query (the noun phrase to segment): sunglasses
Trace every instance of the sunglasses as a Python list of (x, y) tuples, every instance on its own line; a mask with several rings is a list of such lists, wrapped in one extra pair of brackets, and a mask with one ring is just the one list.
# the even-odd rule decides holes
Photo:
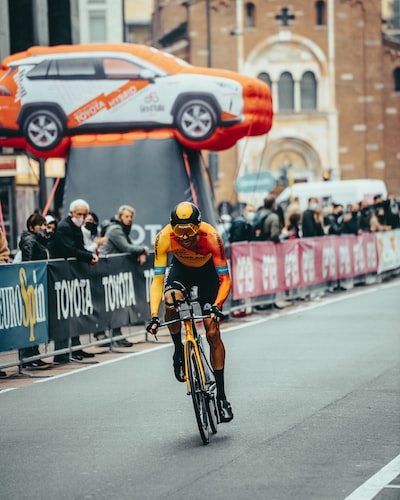
[(189, 238), (195, 237), (198, 232), (199, 228), (199, 226), (191, 223), (189, 224), (176, 225), (172, 228), (174, 233), (178, 238), (183, 238), (185, 235)]

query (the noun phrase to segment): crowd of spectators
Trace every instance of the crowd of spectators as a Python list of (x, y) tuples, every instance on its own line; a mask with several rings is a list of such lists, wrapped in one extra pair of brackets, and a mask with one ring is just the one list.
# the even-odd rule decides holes
[[(46, 260), (50, 258), (73, 258), (86, 263), (90, 266), (97, 266), (100, 257), (116, 253), (130, 253), (140, 264), (144, 264), (148, 251), (148, 247), (139, 247), (134, 245), (130, 239), (131, 226), (135, 212), (134, 208), (128, 205), (122, 205), (119, 209), (117, 214), (109, 220), (102, 234), (97, 214), (89, 210), (89, 205), (84, 199), (78, 199), (71, 202), (68, 215), (59, 221), (51, 214), (43, 216), (37, 210), (29, 216), (26, 222), (26, 229), (22, 233), (19, 239), (19, 249), (12, 260), (6, 237), (0, 228), (0, 264), (42, 260)], [(70, 354), (55, 354), (53, 363), (60, 364), (67, 363), (73, 360), (80, 361), (84, 358), (92, 358), (96, 354), (75, 348)], [(36, 345), (19, 350), (20, 359), (24, 360), (31, 357), (40, 355), (39, 346)], [(23, 368), (32, 369), (48, 369), (50, 364), (38, 359), (33, 361), (23, 362)], [(68, 348), (68, 340), (55, 341), (55, 351)], [(123, 339), (115, 342), (119, 347), (131, 347), (132, 343)], [(73, 336), (70, 344), (74, 347), (81, 345), (79, 336)], [(100, 339), (107, 338), (105, 332), (93, 332), (96, 338), (100, 333)], [(121, 335), (121, 328), (112, 331), (113, 336)], [(6, 373), (0, 370), (0, 377), (5, 377)]]
[(373, 202), (369, 203), (365, 200), (346, 206), (335, 202), (323, 207), (319, 199), (314, 197), (309, 199), (307, 208), (302, 212), (298, 199), (293, 199), (285, 210), (276, 205), (275, 197), (270, 194), (264, 200), (263, 205), (256, 209), (250, 204), (241, 203), (235, 206), (221, 204), (219, 208), (225, 211), (219, 215), (221, 222), (219, 229), (226, 234), (226, 239), (231, 243), (242, 241), (273, 241), (277, 243), (281, 241), (301, 238), (348, 234), (358, 235), (367, 232), (385, 231), (400, 228), (400, 214), (399, 201), (391, 194), (385, 200), (379, 195), (374, 196)]

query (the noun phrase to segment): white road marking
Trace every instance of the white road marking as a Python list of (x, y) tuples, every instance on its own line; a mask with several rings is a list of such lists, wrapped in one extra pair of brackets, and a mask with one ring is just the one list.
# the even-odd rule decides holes
[(400, 455), (399, 455), (381, 469), (346, 498), (343, 500), (372, 500), (380, 491), (386, 487), (391, 488), (399, 488), (400, 486), (390, 485), (388, 484), (400, 474)]

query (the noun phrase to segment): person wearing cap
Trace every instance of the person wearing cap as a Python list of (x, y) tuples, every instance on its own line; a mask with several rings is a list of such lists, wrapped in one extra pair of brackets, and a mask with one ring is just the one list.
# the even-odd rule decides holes
[[(164, 288), (165, 310), (165, 320), (170, 321), (179, 317), (178, 313), (174, 307), (173, 293), (178, 300), (183, 298), (182, 290), (176, 289), (175, 281), (182, 283), (189, 292), (195, 286), (198, 291), (198, 299), (203, 310), (211, 309), (211, 317), (203, 319), (207, 340), (210, 346), (210, 358), (216, 380), (218, 408), (221, 422), (228, 422), (233, 419), (232, 408), (226, 397), (224, 383), (225, 348), (220, 335), (219, 322), (222, 315), (222, 307), (231, 289), (231, 281), (222, 237), (214, 227), (202, 220), (199, 208), (191, 202), (181, 202), (172, 210), (169, 223), (156, 236), (154, 247), (154, 277), (150, 290), (150, 300), (151, 320), (147, 326), (147, 331), (155, 335), (160, 325), (158, 316)], [(181, 335), (181, 322), (168, 325), (174, 345), (173, 363), (175, 376), (179, 382), (184, 382), (183, 367), (183, 347)], [(173, 255), (166, 279), (168, 255)]]
[(48, 239), (51, 239), (54, 235), (57, 229), (58, 222), (57, 221), (52, 215), (47, 215), (45, 216), (46, 224), (46, 231)]

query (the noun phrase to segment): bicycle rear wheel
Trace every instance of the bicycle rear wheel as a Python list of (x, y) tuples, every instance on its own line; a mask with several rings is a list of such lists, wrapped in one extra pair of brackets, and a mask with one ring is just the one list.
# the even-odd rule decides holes
[(207, 387), (206, 398), (206, 404), (207, 408), (208, 420), (212, 434), (216, 434), (217, 432), (218, 418), (216, 398), (216, 385), (215, 381), (211, 375), (212, 371), (210, 366), (207, 360), (205, 350), (204, 352), (203, 340), (200, 335), (197, 340), (198, 340), (198, 345), (205, 375), (206, 383)]
[[(217, 432), (218, 419), (217, 408), (216, 398), (215, 394), (214, 389), (210, 386), (207, 392), (207, 398), (206, 402), (207, 406), (208, 419), (210, 427), (212, 434), (216, 434)], [(211, 383), (215, 386), (215, 382)]]
[(202, 381), (198, 358), (196, 356), (193, 344), (190, 342), (186, 342), (186, 351), (188, 366), (188, 378), (190, 386), (190, 393), (191, 395), (197, 423), (201, 438), (204, 444), (208, 444), (209, 440), (209, 427), (206, 395), (206, 391)]

